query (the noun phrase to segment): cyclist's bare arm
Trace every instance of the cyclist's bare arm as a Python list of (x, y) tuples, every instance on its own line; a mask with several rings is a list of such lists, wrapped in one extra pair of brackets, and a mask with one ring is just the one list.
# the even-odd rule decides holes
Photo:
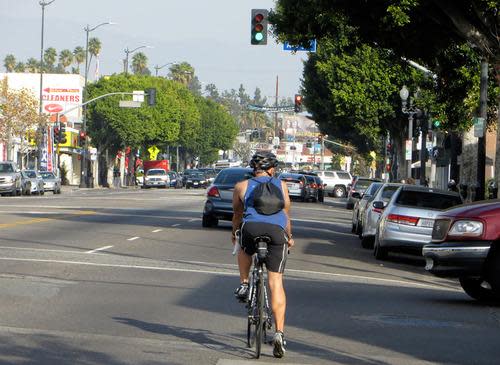
[(234, 190), (233, 195), (233, 199), (232, 203), (233, 207), (232, 232), (232, 239), (234, 245), (236, 236), (235, 235), (237, 231), (241, 225), (242, 220), (244, 211), (244, 206), (243, 202), (244, 196), (248, 182), (247, 181), (243, 181), (236, 184)]
[(287, 225), (285, 229), (285, 231), (289, 238), (288, 244), (290, 248), (294, 245), (294, 241), (292, 237), (292, 230), (290, 216), (290, 211), (291, 203), (290, 201), (288, 189), (286, 184), (283, 180), (282, 183), (282, 189), (284, 197), (284, 211), (287, 217)]

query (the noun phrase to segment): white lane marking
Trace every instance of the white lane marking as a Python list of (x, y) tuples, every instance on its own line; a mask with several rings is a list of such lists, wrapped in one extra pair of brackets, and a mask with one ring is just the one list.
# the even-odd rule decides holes
[[(20, 250), (33, 251), (50, 252), (69, 253), (86, 253), (86, 251), (76, 251), (66, 250), (50, 249), (30, 248), (13, 247), (9, 246), (0, 246), (0, 249), (7, 249)], [(48, 242), (47, 245), (51, 245)], [(76, 250), (79, 247), (75, 247)]]
[(141, 237), (134, 236), (136, 237), (132, 237), (126, 240), (130, 241), (133, 241), (138, 239)]
[(180, 226), (180, 224), (173, 224), (172, 227), (176, 227)]
[(110, 246), (106, 246), (102, 247), (92, 250), (85, 252), (89, 254), (101, 251), (114, 247), (113, 245), (108, 245)]
[[(9, 261), (35, 262), (46, 263), (53, 263), (103, 267), (152, 270), (159, 271), (188, 272), (206, 274), (232, 276), (239, 276), (236, 265), (231, 265), (233, 267), (231, 272), (225, 271), (206, 270), (194, 269), (180, 268), (164, 267), (141, 265), (109, 264), (101, 263), (87, 262), (64, 260), (42, 259), (17, 258), (5, 257), (0, 257), (0, 260)], [(462, 289), (446, 287), (436, 284), (426, 284), (402, 280), (388, 279), (355, 275), (313, 271), (287, 269), (287, 273), (306, 274), (359, 280), (364, 283), (375, 282), (397, 285), (407, 287), (417, 287), (429, 289), (442, 290), (458, 292), (462, 292)], [(295, 277), (302, 280), (304, 277)], [(205, 263), (211, 265), (215, 263)], [(226, 264), (220, 266), (230, 266)], [(294, 277), (289, 277), (289, 279), (293, 279)]]
[(157, 233), (162, 231), (162, 229), (156, 229), (151, 232), (153, 233)]
[(198, 219), (189, 219), (188, 222), (194, 222), (200, 220)]

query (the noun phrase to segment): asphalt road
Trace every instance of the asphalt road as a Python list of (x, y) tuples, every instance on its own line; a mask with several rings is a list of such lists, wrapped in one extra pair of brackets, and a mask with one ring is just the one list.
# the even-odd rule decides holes
[(235, 301), (232, 294), (239, 280), (230, 242), (230, 223), (224, 222), (214, 230), (201, 228), (203, 191), (183, 190), (74, 190), (58, 195), (47, 194), (42, 197), (0, 197), (0, 364), (240, 364), (264, 363), (295, 364), (499, 364), (500, 308), (479, 304), (467, 297), (455, 282), (436, 278), (425, 273), (422, 260), (416, 257), (398, 255), (383, 263), (375, 261), (370, 251), (362, 249), (358, 239), (350, 233), (350, 211), (345, 210), (341, 201), (330, 199), (324, 204), (294, 203), (292, 214), (296, 246), (287, 262), (286, 283), (288, 302), (286, 335), (288, 343), (286, 359), (273, 359), (271, 346), (264, 346), (264, 356), (258, 361), (252, 360), (253, 352), (245, 347), (246, 323), (244, 306)]

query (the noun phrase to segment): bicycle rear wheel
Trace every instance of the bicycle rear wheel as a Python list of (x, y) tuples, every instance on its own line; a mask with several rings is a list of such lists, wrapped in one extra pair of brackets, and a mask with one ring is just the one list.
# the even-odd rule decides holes
[(255, 332), (255, 354), (257, 359), (260, 358), (261, 350), (261, 346), (263, 341), (263, 337), (264, 327), (266, 323), (265, 306), (264, 282), (263, 277), (263, 272), (259, 272), (259, 278), (257, 288), (257, 312), (258, 310)]

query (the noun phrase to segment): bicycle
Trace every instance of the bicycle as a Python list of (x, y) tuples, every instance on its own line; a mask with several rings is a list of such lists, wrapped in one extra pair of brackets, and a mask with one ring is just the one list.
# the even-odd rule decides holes
[(268, 252), (267, 245), (271, 242), (271, 238), (267, 236), (259, 236), (254, 238), (254, 242), (257, 248), (257, 252), (254, 256), (253, 261), (253, 268), (249, 282), (249, 288), (247, 304), (248, 313), (247, 326), (247, 344), (250, 349), (255, 345), (255, 357), (258, 359), (261, 353), (261, 345), (266, 342), (267, 333), (272, 327), (272, 317), (268, 299), (267, 288), (265, 278), (264, 262)]

